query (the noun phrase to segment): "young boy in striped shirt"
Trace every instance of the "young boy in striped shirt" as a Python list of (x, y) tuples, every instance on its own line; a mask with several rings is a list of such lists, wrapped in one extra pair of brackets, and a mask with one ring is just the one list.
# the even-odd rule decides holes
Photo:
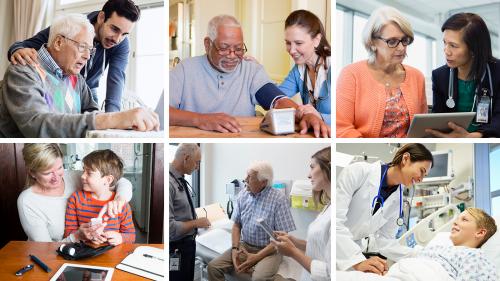
[[(91, 218), (97, 218), (102, 207), (115, 198), (115, 184), (123, 176), (123, 161), (112, 151), (107, 149), (94, 151), (83, 158), (84, 170), (82, 177), (83, 190), (74, 192), (68, 200), (65, 218), (65, 237), (74, 232), (76, 232), (81, 224), (91, 222)], [(135, 239), (135, 231), (130, 206), (126, 204), (119, 215), (113, 218), (104, 216), (103, 221), (107, 221), (103, 224), (104, 230), (100, 234), (110, 245), (118, 245), (122, 243), (134, 243)]]

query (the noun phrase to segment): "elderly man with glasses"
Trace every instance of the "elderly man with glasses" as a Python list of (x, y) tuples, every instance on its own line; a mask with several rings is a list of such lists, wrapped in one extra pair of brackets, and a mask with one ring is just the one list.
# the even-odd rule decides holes
[[(86, 65), (81, 71), (91, 91), (93, 99), (99, 104), (97, 94), (97, 90), (101, 77), (104, 73), (106, 68), (108, 68), (107, 74), (105, 108), (105, 112), (115, 112), (120, 111), (122, 94), (125, 84), (125, 71), (128, 64), (129, 48), (130, 50), (128, 36), (134, 25), (138, 20), (140, 16), (140, 10), (132, 0), (108, 0), (103, 6), (101, 11), (95, 11), (88, 14), (87, 19), (93, 25), (95, 32), (94, 42), (96, 49)], [(37, 51), (43, 45), (48, 42), (50, 27), (38, 32), (34, 37), (22, 41), (16, 42), (9, 48), (8, 57), (12, 64), (32, 64), (37, 63), (38, 59)]]
[(100, 113), (88, 87), (80, 72), (95, 51), (93, 45), (94, 29), (85, 16), (77, 14), (62, 16), (55, 20), (51, 28), (47, 44), (42, 46), (38, 51), (39, 64), (29, 65), (9, 65), (0, 88), (0, 137), (80, 137), (85, 136), (87, 130), (116, 128), (121, 129), (131, 128), (142, 131), (146, 131), (160, 128), (158, 116), (148, 109), (138, 108), (127, 111), (108, 113)]
[[(190, 126), (212, 131), (237, 133), (241, 131), (241, 126), (233, 116), (255, 116), (255, 105), (258, 104), (267, 110), (271, 108), (298, 108), (297, 104), (288, 98), (275, 86), (266, 73), (262, 65), (251, 61), (243, 60), (243, 56), (247, 50), (243, 40), (243, 35), (240, 23), (233, 16), (221, 15), (209, 20), (208, 33), (204, 40), (206, 55), (185, 59), (170, 72), (169, 94), (170, 98), (169, 117), (170, 125)], [(312, 127), (316, 137), (327, 137), (331, 134), (329, 127), (319, 118), (312, 114), (305, 114), (297, 119), (301, 128), (301, 133), (305, 134)]]

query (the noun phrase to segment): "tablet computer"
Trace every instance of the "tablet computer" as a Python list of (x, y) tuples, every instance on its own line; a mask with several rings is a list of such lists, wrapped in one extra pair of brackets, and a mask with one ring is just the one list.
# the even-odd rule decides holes
[(272, 239), (276, 241), (277, 239), (276, 235), (273, 232), (273, 231), (267, 224), (263, 218), (258, 218), (260, 219), (256, 219), (256, 220), (258, 224), (270, 237)]
[(114, 269), (106, 267), (94, 266), (80, 264), (76, 264), (64, 263), (61, 267), (56, 273), (49, 281), (79, 281), (83, 280), (100, 281), (111, 281)]
[(454, 112), (452, 113), (441, 113), (419, 114), (415, 114), (409, 128), (407, 136), (409, 138), (414, 138), (433, 137), (433, 135), (427, 134), (424, 129), (432, 129), (440, 131), (444, 133), (448, 133), (452, 131), (448, 126), (448, 122), (452, 122), (466, 129), (467, 129), (476, 114), (475, 112)]

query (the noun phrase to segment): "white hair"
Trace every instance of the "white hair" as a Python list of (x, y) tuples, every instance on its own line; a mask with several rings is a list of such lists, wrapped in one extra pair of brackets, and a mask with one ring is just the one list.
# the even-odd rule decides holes
[(272, 185), (273, 177), (273, 169), (270, 163), (265, 161), (254, 161), (248, 168), (248, 170), (255, 171), (257, 176), (258, 181), (267, 180), (267, 186), (271, 186)]
[(380, 32), (384, 26), (390, 23), (396, 24), (401, 30), (404, 34), (414, 40), (414, 34), (411, 25), (407, 19), (395, 8), (387, 6), (379, 8), (372, 12), (362, 32), (362, 41), (366, 50), (367, 50), (369, 56), (368, 61), (371, 62), (375, 61), (376, 51), (373, 45), (374, 45), (373, 40)]
[(241, 24), (239, 22), (235, 17), (228, 15), (220, 15), (211, 19), (208, 24), (207, 35), (213, 42), (217, 37), (217, 30), (219, 26), (236, 27), (241, 28)]
[(50, 28), (49, 36), (48, 41), (48, 45), (50, 48), (58, 35), (62, 35), (68, 38), (72, 39), (81, 32), (82, 29), (86, 29), (93, 39), (95, 35), (94, 27), (89, 21), (85, 15), (79, 14), (68, 14), (57, 17), (53, 22)]
[(178, 147), (175, 154), (175, 159), (181, 160), (183, 157), (187, 156), (194, 157), (194, 155), (200, 151), (200, 149), (198, 145), (194, 143), (183, 143), (178, 146)]

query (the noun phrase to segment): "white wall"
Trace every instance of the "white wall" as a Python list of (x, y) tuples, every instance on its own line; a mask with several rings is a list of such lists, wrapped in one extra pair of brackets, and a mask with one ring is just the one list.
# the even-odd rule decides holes
[(13, 42), (13, 38), (12, 34), (13, 26), (12, 18), (13, 10), (13, 1), (0, 1), (0, 19), (2, 19), (0, 26), (0, 80), (2, 80), (7, 67), (9, 63), (7, 59), (7, 55), (8, 49)]
[(227, 196), (225, 193), (225, 184), (235, 179), (244, 179), (246, 174), (247, 168), (252, 161), (261, 160), (269, 161), (274, 168), (274, 179), (307, 179), (309, 168), (310, 158), (312, 154), (321, 149), (328, 146), (328, 144), (201, 144), (202, 156), (200, 199), (201, 205), (217, 202), (222, 203), (224, 208), (227, 201)]

